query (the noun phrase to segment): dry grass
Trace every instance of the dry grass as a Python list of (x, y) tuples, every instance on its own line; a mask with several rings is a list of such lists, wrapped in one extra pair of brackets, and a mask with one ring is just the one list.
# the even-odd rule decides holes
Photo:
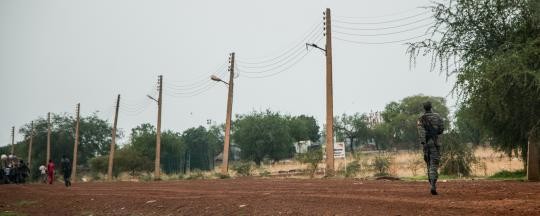
[[(475, 150), (475, 156), (479, 159), (477, 163), (473, 165), (473, 176), (484, 177), (490, 176), (502, 170), (513, 171), (523, 169), (523, 163), (519, 158), (513, 157), (509, 157), (503, 153), (497, 152), (490, 148), (481, 147)], [(389, 169), (389, 173), (394, 176), (405, 177), (421, 176), (425, 175), (426, 170), (421, 151), (398, 151), (400, 152), (384, 153), (391, 155), (391, 164)], [(307, 164), (303, 164), (295, 160), (285, 160), (272, 164), (264, 164), (259, 167), (254, 168), (253, 175), (258, 177), (262, 173), (268, 172), (272, 175), (278, 175), (283, 174), (289, 178), (310, 178), (306, 175), (297, 175), (307, 168)], [(377, 155), (382, 153), (374, 151), (370, 152), (363, 152), (359, 154), (354, 158), (348, 153), (346, 160), (341, 158), (335, 158), (335, 167), (337, 171), (346, 169), (346, 164), (358, 159), (361, 164), (370, 164)], [(220, 178), (216, 174), (220, 172), (220, 166), (216, 166), (214, 170), (198, 173), (189, 173), (185, 175), (175, 174), (170, 175), (162, 174), (161, 178), (164, 180), (175, 180), (189, 178), (189, 176), (197, 174), (206, 179), (211, 179)], [(152, 173), (146, 174), (142, 176), (133, 177), (123, 172), (116, 180), (123, 181), (141, 181), (153, 179)], [(365, 169), (359, 172), (356, 177), (365, 178), (375, 174), (373, 170)], [(319, 166), (316, 176), (320, 177), (324, 175), (325, 162), (323, 161)], [(237, 176), (235, 172), (230, 169), (229, 173), (231, 177)], [(105, 179), (105, 175), (100, 175), (100, 182)], [(87, 179), (93, 179), (89, 176), (83, 176)]]
[[(475, 150), (475, 155), (479, 161), (473, 166), (473, 175), (483, 177), (490, 176), (497, 172), (504, 170), (513, 171), (523, 169), (523, 163), (519, 158), (513, 157), (509, 157), (503, 153), (497, 152), (490, 148), (480, 147)], [(421, 175), (425, 175), (426, 166), (423, 160), (421, 151), (400, 151), (396, 153), (390, 153), (392, 160), (389, 171), (391, 175), (402, 177), (409, 177)], [(263, 165), (261, 168), (275, 174), (292, 170), (305, 169), (306, 165), (293, 160), (289, 160), (276, 163), (272, 165)], [(348, 164), (355, 159), (349, 154), (346, 159), (335, 159), (335, 166), (337, 170), (345, 169), (346, 160)], [(371, 162), (378, 152), (363, 152), (358, 158)], [(371, 176), (374, 174), (372, 170), (368, 170), (360, 177)], [(325, 163), (320, 163), (319, 168), (321, 169), (325, 167)]]

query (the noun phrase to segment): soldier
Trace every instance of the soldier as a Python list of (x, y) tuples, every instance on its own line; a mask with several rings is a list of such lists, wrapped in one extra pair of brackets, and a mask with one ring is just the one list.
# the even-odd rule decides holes
[(428, 101), (423, 104), (425, 112), (417, 121), (417, 127), (418, 131), (419, 141), (423, 146), (424, 159), (427, 165), (428, 177), (431, 187), (430, 191), (432, 195), (437, 195), (436, 186), (438, 175), (438, 169), (440, 158), (440, 145), (438, 142), (438, 136), (442, 134), (444, 130), (444, 124), (442, 119), (439, 114), (432, 112), (432, 104)]
[(26, 164), (23, 160), (21, 160), (19, 161), (18, 172), (18, 182), (24, 184), (26, 181), (26, 179), (29, 175), (30, 170)]
[(71, 186), (70, 178), (71, 174), (71, 163), (69, 159), (64, 155), (63, 154), (61, 161), (61, 167), (63, 174), (65, 185), (67, 187)]

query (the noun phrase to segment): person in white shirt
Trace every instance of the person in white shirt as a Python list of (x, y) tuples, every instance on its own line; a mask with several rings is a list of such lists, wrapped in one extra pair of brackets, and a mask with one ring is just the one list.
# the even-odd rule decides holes
[(43, 183), (46, 183), (47, 181), (47, 167), (46, 169), (45, 165), (41, 165), (39, 168), (41, 176), (41, 179)]

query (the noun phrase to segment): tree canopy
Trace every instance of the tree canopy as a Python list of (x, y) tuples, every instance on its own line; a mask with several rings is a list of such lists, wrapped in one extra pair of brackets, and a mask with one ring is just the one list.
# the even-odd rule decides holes
[(540, 7), (540, 0), (520, 0), (516, 1), (498, 0), (452, 0), (444, 3), (435, 3), (431, 8), (436, 23), (431, 28), (432, 38), (410, 44), (408, 51), (413, 59), (420, 54), (432, 56), (432, 68), (439, 68), (449, 74), (458, 74), (455, 89), (459, 96), (463, 106), (475, 113), (473, 119), (490, 134), (492, 145), (507, 152), (520, 151), (523, 158), (526, 158), (528, 136), (540, 127), (540, 76)]
[(431, 96), (419, 95), (407, 97), (398, 102), (391, 102), (386, 105), (385, 109), (381, 114), (384, 121), (382, 125), (376, 127), (377, 133), (376, 140), (382, 141), (384, 143), (389, 143), (391, 147), (417, 148), (417, 134), (416, 121), (424, 111), (423, 107), (423, 103), (427, 101), (431, 102), (433, 107), (433, 111), (439, 114), (443, 119), (447, 129), (449, 124), (448, 117), (449, 111), (445, 104), (446, 102), (444, 98)]
[(344, 141), (348, 138), (350, 146), (349, 149), (354, 155), (354, 148), (362, 143), (365, 143), (371, 136), (370, 130), (368, 126), (368, 117), (364, 114), (356, 113), (351, 115), (343, 114), (339, 117), (335, 117), (334, 124), (336, 139), (339, 141)]
[(263, 112), (253, 112), (249, 114), (238, 116), (233, 125), (233, 141), (241, 148), (241, 158), (245, 160), (252, 160), (258, 165), (260, 165), (262, 160), (266, 157), (275, 161), (278, 161), (285, 158), (291, 158), (294, 153), (293, 138), (291, 135), (288, 119), (281, 114), (269, 111)]

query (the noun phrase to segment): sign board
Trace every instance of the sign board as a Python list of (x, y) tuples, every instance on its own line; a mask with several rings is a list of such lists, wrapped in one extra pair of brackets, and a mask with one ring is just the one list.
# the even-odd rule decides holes
[(334, 158), (345, 158), (345, 143), (343, 142), (334, 142)]

